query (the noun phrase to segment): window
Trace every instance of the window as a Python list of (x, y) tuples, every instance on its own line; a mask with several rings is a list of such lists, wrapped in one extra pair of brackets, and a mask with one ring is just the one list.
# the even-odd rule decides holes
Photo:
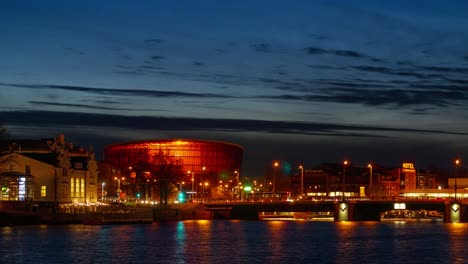
[(75, 197), (80, 197), (80, 180), (81, 179), (77, 178), (75, 180)]
[(85, 183), (84, 179), (81, 179), (81, 184), (80, 197), (85, 197)]
[(83, 169), (83, 163), (79, 162), (75, 162), (74, 164), (74, 168), (77, 169)]
[(74, 183), (75, 185), (74, 178), (71, 178), (70, 183), (70, 197), (75, 197), (75, 188)]
[(46, 186), (42, 185), (44, 186), (41, 186), (41, 197), (46, 197), (47, 193), (46, 190)]

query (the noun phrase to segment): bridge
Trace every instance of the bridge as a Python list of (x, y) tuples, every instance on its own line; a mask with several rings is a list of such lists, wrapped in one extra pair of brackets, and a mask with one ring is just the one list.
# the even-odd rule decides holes
[(254, 220), (259, 219), (259, 215), (263, 212), (310, 212), (314, 213), (327, 212), (331, 212), (335, 221), (379, 221), (381, 213), (390, 210), (395, 209), (395, 206), (404, 206), (405, 209), (412, 210), (427, 210), (440, 212), (444, 217), (444, 222), (468, 222), (468, 202), (461, 201), (439, 200), (424, 200), (420, 199), (412, 200), (404, 199), (406, 200), (345, 200), (341, 201), (335, 200), (311, 201), (277, 202), (212, 202), (203, 204), (206, 211), (210, 211), (213, 218), (222, 218), (235, 219)]

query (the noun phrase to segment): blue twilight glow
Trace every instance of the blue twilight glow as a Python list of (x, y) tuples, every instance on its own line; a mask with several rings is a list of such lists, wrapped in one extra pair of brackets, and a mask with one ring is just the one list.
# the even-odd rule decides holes
[(349, 156), (353, 163), (366, 163), (370, 160), (385, 164), (398, 164), (403, 160), (410, 160), (420, 165), (448, 164), (454, 156), (463, 156), (467, 152), (468, 110), (468, 1), (336, 1), (246, 1), (57, 1), (31, 1), (19, 0), (0, 2), (0, 119), (13, 137), (52, 137), (61, 132), (76, 143), (85, 146), (93, 145), (98, 151), (107, 144), (131, 140), (157, 138), (192, 138), (230, 141), (245, 146), (245, 170), (250, 174), (261, 174), (275, 159), (310, 165), (323, 161), (339, 161)]

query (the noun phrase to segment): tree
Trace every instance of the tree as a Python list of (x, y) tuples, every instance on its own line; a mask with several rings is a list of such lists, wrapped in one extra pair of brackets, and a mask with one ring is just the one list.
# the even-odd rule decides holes
[(167, 207), (168, 198), (172, 193), (175, 190), (174, 185), (182, 176), (182, 160), (169, 152), (171, 151), (160, 148), (157, 150), (148, 150), (148, 160), (141, 160), (139, 164), (136, 164), (134, 168), (141, 180), (153, 182), (155, 180), (158, 186), (161, 206)]

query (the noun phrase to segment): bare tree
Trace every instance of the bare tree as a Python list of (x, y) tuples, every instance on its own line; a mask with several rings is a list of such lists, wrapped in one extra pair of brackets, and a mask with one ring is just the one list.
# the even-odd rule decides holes
[(145, 175), (145, 180), (156, 181), (159, 190), (160, 202), (163, 207), (167, 206), (169, 196), (171, 195), (174, 189), (175, 182), (177, 182), (182, 176), (182, 163), (181, 159), (171, 154), (169, 150), (163, 150), (161, 148), (155, 151), (150, 151), (148, 160), (141, 160), (139, 164), (136, 164), (134, 169), (141, 175)]

